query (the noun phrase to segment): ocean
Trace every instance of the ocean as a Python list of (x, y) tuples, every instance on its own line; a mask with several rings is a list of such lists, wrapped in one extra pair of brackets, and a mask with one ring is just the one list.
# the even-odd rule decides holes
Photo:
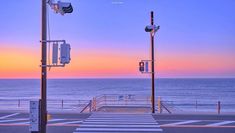
[[(219, 100), (222, 106), (225, 111), (235, 112), (235, 79), (156, 79), (155, 82), (156, 93), (156, 97), (160, 96), (163, 100), (175, 105), (181, 108), (188, 108), (185, 106), (191, 104), (190, 108), (194, 107), (195, 102), (199, 105), (206, 105), (202, 108), (209, 108), (212, 104), (214, 109)], [(48, 99), (68, 99), (89, 100), (96, 96), (104, 94), (123, 94), (146, 95), (151, 95), (151, 79), (49, 79), (48, 82), (47, 95)], [(0, 99), (35, 99), (40, 98), (40, 79), (0, 79)]]

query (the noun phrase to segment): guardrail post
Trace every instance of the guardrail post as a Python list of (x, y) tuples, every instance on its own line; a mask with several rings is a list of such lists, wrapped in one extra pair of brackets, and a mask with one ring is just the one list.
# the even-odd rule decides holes
[(125, 97), (124, 95), (125, 101), (125, 105), (127, 105), (127, 101), (128, 99), (127, 94)]
[(20, 107), (20, 99), (18, 99), (18, 107)]
[(222, 102), (218, 101), (217, 108), (217, 113), (220, 114), (221, 108), (221, 103)]
[(92, 100), (90, 100), (89, 107), (89, 112), (93, 111), (92, 110)]
[(93, 101), (93, 102), (92, 106), (94, 111), (96, 111), (96, 98), (94, 96)]
[(106, 93), (104, 96), (104, 105), (106, 105)]
[(64, 106), (64, 101), (62, 99), (61, 104), (62, 110)]
[(161, 101), (161, 97), (158, 97), (158, 113), (162, 113)]

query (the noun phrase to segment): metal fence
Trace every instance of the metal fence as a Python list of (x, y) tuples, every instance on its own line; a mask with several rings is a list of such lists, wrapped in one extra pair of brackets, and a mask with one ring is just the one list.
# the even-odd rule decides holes
[[(126, 94), (122, 95), (114, 94), (105, 94), (94, 97), (92, 100), (82, 100), (60, 99), (62, 100), (56, 99), (48, 99), (47, 103), (47, 107), (48, 111), (70, 111), (80, 113), (96, 111), (100, 108), (105, 107), (132, 107), (149, 108), (149, 112), (151, 112), (151, 97), (144, 95), (138, 95)], [(158, 113), (210, 113), (235, 113), (235, 103), (226, 103), (212, 100), (204, 101), (196, 100), (198, 101), (169, 101), (162, 99), (158, 97), (155, 102), (156, 104), (156, 108)], [(29, 111), (29, 103), (30, 99), (0, 99), (0, 111), (5, 110), (16, 110)]]
[(123, 95), (111, 94), (105, 94), (93, 98), (93, 110), (97, 109), (104, 106), (120, 106), (139, 107), (150, 107), (151, 103), (151, 100), (149, 96), (132, 95), (128, 94)]
[[(79, 100), (61, 99), (62, 100), (54, 99), (48, 99), (47, 102), (47, 107), (48, 111), (71, 111), (78, 112), (80, 113), (90, 102), (90, 100)], [(0, 111), (7, 110), (14, 110), (29, 111), (29, 104), (32, 99), (0, 99)]]
[(235, 113), (235, 102), (234, 104), (232, 100), (229, 104), (229, 102), (218, 101), (214, 100), (202, 101), (198, 100), (184, 101), (164, 101), (163, 99), (162, 103), (166, 105), (167, 105), (167, 107), (175, 113), (183, 113), (187, 112), (192, 113), (218, 113), (216, 114), (225, 113)]

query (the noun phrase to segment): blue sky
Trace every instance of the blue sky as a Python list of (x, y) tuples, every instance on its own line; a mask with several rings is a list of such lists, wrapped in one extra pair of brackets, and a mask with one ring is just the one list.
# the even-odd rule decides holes
[[(120, 54), (129, 54), (136, 55), (137, 52), (141, 56), (148, 57), (149, 47), (149, 34), (144, 32), (144, 27), (150, 23), (149, 20), (150, 11), (154, 11), (155, 15), (155, 22), (162, 27), (156, 37), (156, 50), (160, 59), (163, 60), (165, 55), (175, 57), (182, 55), (186, 57), (201, 55), (212, 55), (211, 60), (215, 60), (219, 57), (224, 58), (234, 58), (235, 54), (235, 14), (235, 0), (64, 0), (72, 3), (74, 10), (73, 14), (67, 14), (63, 16), (56, 14), (49, 8), (51, 39), (65, 39), (69, 41), (74, 49), (79, 53), (88, 50), (100, 52), (110, 51), (119, 52)], [(33, 50), (38, 49), (40, 45), (39, 41), (40, 37), (40, 9), (41, 0), (7, 0), (2, 7), (0, 26), (1, 45), (5, 47), (19, 47)], [(225, 64), (229, 62), (224, 69), (229, 69), (229, 76), (234, 76), (235, 69), (234, 66), (235, 62), (228, 61), (220, 63)], [(122, 4), (112, 4), (119, 1)], [(177, 57), (181, 61), (182, 56)], [(210, 75), (210, 73), (205, 75)]]

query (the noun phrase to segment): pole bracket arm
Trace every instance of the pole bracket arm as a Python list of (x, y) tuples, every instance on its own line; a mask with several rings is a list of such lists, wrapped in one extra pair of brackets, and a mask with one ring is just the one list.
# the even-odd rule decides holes
[(40, 65), (40, 67), (50, 67), (48, 68), (55, 67), (65, 67), (65, 64), (61, 64), (63, 65)]
[(64, 40), (40, 40), (40, 42), (45, 43), (46, 43), (57, 42), (55, 43), (61, 42), (66, 43), (66, 41)]

